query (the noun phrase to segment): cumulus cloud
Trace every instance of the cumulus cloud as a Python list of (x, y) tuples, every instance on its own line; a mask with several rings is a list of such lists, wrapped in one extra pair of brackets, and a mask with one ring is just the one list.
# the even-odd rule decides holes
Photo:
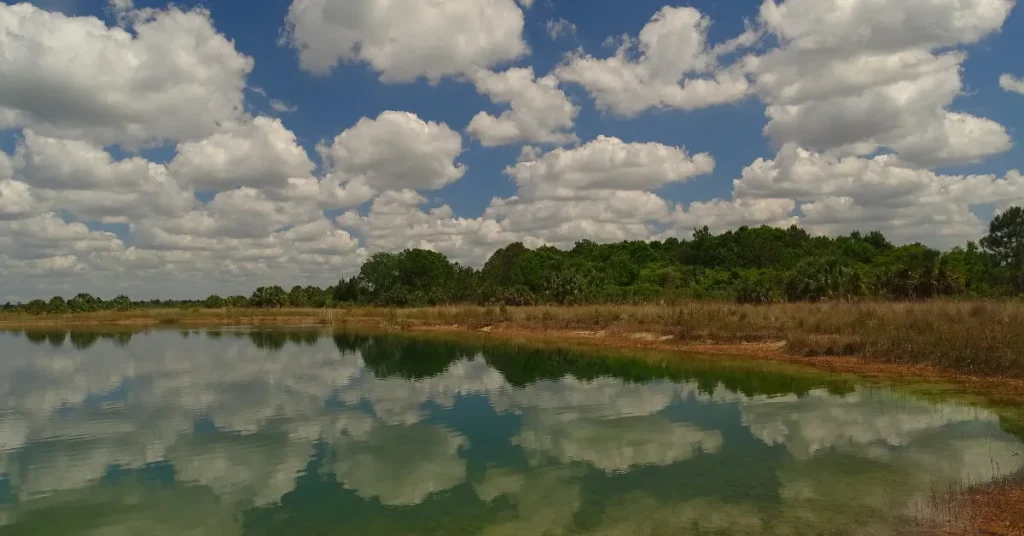
[(525, 147), (518, 162), (505, 170), (518, 186), (518, 195), (508, 198), (495, 198), (479, 218), (458, 218), (447, 204), (423, 211), (427, 199), (411, 189), (386, 192), (375, 199), (366, 215), (350, 212), (338, 218), (339, 225), (365, 236), (369, 248), (394, 250), (408, 247), (419, 247), (443, 252), (462, 262), (479, 265), (496, 249), (518, 239), (533, 247), (545, 244), (568, 246), (580, 239), (607, 241), (648, 238), (655, 232), (655, 222), (667, 219), (671, 213), (670, 204), (651, 191), (673, 182), (681, 182), (714, 169), (714, 159), (706, 153), (691, 155), (683, 148), (654, 143), (627, 143), (619, 139), (602, 136), (586, 144), (571, 149), (559, 148), (545, 154), (533, 147)]
[(674, 224), (665, 235), (687, 234), (690, 230), (706, 226), (717, 233), (743, 226), (753, 226), (766, 225), (783, 228), (799, 223), (799, 219), (792, 214), (796, 204), (795, 200), (783, 198), (768, 198), (766, 199), (745, 199), (698, 201), (692, 202), (687, 206), (677, 205), (673, 210), (669, 220)]
[(835, 158), (788, 145), (774, 160), (760, 159), (744, 169), (742, 176), (734, 182), (734, 195), (741, 200), (766, 202), (773, 199), (796, 200), (803, 215), (796, 222), (814, 232), (833, 234), (858, 229), (880, 229), (898, 241), (922, 240), (938, 245), (957, 244), (984, 234), (984, 223), (970, 211), (973, 206), (991, 204), (1003, 207), (1024, 201), (1024, 177), (1014, 169), (1002, 177), (991, 175), (952, 176), (904, 166), (898, 157), (885, 155), (868, 159), (856, 157)]
[(279, 119), (258, 117), (251, 121), (228, 128), (201, 140), (179, 144), (177, 154), (169, 166), (171, 173), (183, 183), (191, 186), (200, 191), (220, 191), (243, 187), (285, 187), (289, 178), (311, 177), (314, 167), (305, 151), (297, 143), (295, 134), (286, 128)]
[(5, 179), (0, 181), (0, 220), (15, 219), (20, 219), (29, 215), (34, 211), (35, 204), (29, 186), (22, 182)]
[(659, 143), (627, 143), (615, 137), (598, 136), (594, 141), (572, 149), (556, 149), (536, 158), (528, 152), (513, 166), (507, 168), (506, 173), (519, 185), (519, 197), (533, 199), (548, 198), (569, 199), (589, 190), (655, 190), (670, 182), (680, 182), (714, 171), (715, 162), (711, 154), (701, 153), (691, 156), (683, 148), (667, 146)]
[[(393, 2), (385, 0), (294, 0), (288, 10), (286, 41), (297, 50), (302, 68), (318, 74), (327, 74), (340, 62), (363, 61), (379, 72), (382, 80), (388, 82), (407, 82), (423, 76), (436, 83), (442, 77), (467, 73), (480, 68), (486, 68), (521, 57), (529, 51), (522, 37), (524, 18), (522, 10), (515, 0), (459, 0), (440, 2)], [(533, 2), (520, 2), (527, 7)]]
[(498, 118), (481, 111), (472, 120), (466, 130), (486, 147), (522, 142), (547, 143), (558, 145), (577, 142), (578, 138), (568, 130), (572, 128), (579, 110), (558, 87), (558, 80), (552, 74), (536, 80), (532, 68), (514, 68), (501, 73), (477, 71), (471, 77), (479, 92), (488, 95), (494, 103), (509, 104), (511, 109), (503, 112)]
[(443, 123), (428, 122), (409, 112), (385, 111), (375, 119), (363, 118), (357, 124), (338, 135), (330, 145), (323, 143), (317, 147), (325, 165), (324, 192), (328, 203), (341, 207), (357, 205), (370, 199), (374, 193), (407, 189), (420, 190), (439, 189), (461, 178), (466, 173), (466, 166), (454, 162), (462, 151), (462, 136)]
[(117, 143), (132, 147), (170, 140), (201, 138), (217, 130), (218, 125), (235, 121), (244, 114), (243, 91), (254, 60), (238, 52), (233, 43), (215, 30), (207, 10), (184, 11), (177, 8), (141, 11), (131, 22), (132, 33), (120, 28), (108, 28), (101, 20), (90, 17), (70, 17), (23, 4), (0, 5), (0, 49), (5, 50), (5, 59), (0, 64), (0, 129), (27, 127), (43, 135), (86, 140), (104, 145)]
[(191, 210), (195, 202), (192, 190), (183, 187), (171, 176), (166, 167), (138, 157), (115, 160), (104, 148), (85, 141), (50, 138), (26, 129), (15, 153), (14, 162), (15, 178), (31, 188), (35, 211), (66, 211), (85, 221), (99, 221), (107, 223), (126, 223), (138, 218), (155, 217), (171, 218), (181, 216)]
[(1000, 87), (1007, 92), (1012, 92), (1024, 95), (1024, 80), (1007, 73), (1002, 75), (999, 80)]
[(501, 228), (531, 246), (550, 244), (566, 247), (581, 239), (604, 241), (646, 239), (656, 232), (655, 223), (665, 221), (671, 213), (671, 206), (654, 192), (669, 183), (686, 181), (693, 177), (712, 172), (715, 160), (707, 153), (691, 155), (683, 148), (654, 143), (627, 143), (617, 138), (600, 136), (595, 140), (571, 149), (559, 148), (545, 154), (527, 146), (516, 164), (506, 168), (506, 173), (518, 186), (517, 196), (493, 200), (482, 217), (499, 222)]
[(90, 230), (87, 226), (81, 223), (68, 223), (55, 213), (51, 212), (15, 221), (0, 222), (4, 233), (0, 240), (5, 255), (15, 258), (26, 259), (39, 259), (67, 254), (87, 254), (91, 252), (118, 251), (123, 247), (123, 243), (113, 233)]
[(807, 149), (841, 154), (868, 155), (886, 147), (913, 165), (929, 167), (976, 161), (1010, 149), (1011, 141), (1003, 126), (989, 119), (948, 110), (962, 91), (961, 69), (967, 56), (956, 47), (972, 44), (1001, 28), (1014, 3), (1010, 0), (931, 0), (880, 5), (877, 1), (766, 0), (760, 11), (760, 20), (781, 46), (759, 57), (750, 56), (740, 62), (755, 79), (754, 89), (766, 103), (769, 122), (764, 132), (780, 146), (791, 142)]
[[(317, 201), (317, 179), (288, 179), (284, 186), (260, 189), (245, 187), (220, 191), (207, 203), (200, 203), (189, 190), (181, 189), (166, 168), (136, 157), (115, 162), (108, 153), (83, 142), (30, 138), (19, 148), (15, 169), (17, 180), (0, 181), (0, 213), (11, 231), (5, 238), (5, 258), (12, 273), (31, 275), (32, 269), (55, 268), (83, 272), (78, 283), (115, 292), (179, 293), (181, 278), (203, 277), (211, 286), (202, 290), (210, 293), (222, 277), (246, 292), (256, 281), (284, 271), (319, 282), (325, 275), (354, 269), (363, 258), (359, 241), (324, 217)], [(48, 210), (59, 210), (89, 222), (127, 223), (132, 246), (126, 247), (114, 234), (92, 232), (81, 222), (67, 223)], [(48, 286), (47, 294), (57, 293), (74, 281), (57, 282), (35, 277), (37, 284)], [(46, 266), (33, 266), (15, 261), (27, 255), (52, 258)]]
[(754, 43), (754, 33), (748, 32), (728, 44), (728, 49), (717, 50), (708, 43), (707, 35), (711, 20), (692, 7), (664, 7), (656, 13), (635, 39), (626, 36), (613, 56), (601, 59), (582, 52), (573, 53), (554, 72), (561, 81), (579, 84), (591, 94), (599, 108), (627, 117), (632, 117), (650, 108), (669, 108), (691, 110), (740, 100), (748, 94), (750, 86), (745, 74), (737, 68), (721, 68), (718, 63), (719, 54)]
[(413, 190), (386, 191), (373, 201), (367, 214), (363, 216), (350, 212), (338, 217), (338, 223), (344, 228), (354, 230), (364, 237), (367, 247), (373, 250), (397, 251), (409, 248), (419, 248), (442, 252), (454, 260), (480, 266), (493, 251), (515, 240), (518, 236), (505, 230), (493, 219), (456, 217), (452, 209), (446, 204), (426, 211), (421, 208), (428, 200)]

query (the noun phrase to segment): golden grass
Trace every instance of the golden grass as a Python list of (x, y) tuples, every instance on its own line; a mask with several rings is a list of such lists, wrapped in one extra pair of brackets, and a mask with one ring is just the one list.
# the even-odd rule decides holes
[(670, 338), (675, 342), (689, 344), (777, 343), (789, 355), (810, 357), (855, 356), (882, 363), (932, 366), (970, 374), (1024, 378), (1024, 301), (936, 301), (920, 303), (864, 302), (853, 303), (785, 304), (759, 306), (717, 302), (691, 302), (678, 305), (541, 307), (491, 307), (459, 306), (406, 309), (355, 307), (336, 309), (277, 309), (151, 310), (46, 316), (0, 315), (0, 326), (91, 324), (154, 325), (272, 325), (369, 323), (399, 329), (457, 327), (464, 329), (499, 327), (528, 331), (570, 331), (601, 334), (608, 338), (623, 334)]
[(646, 333), (692, 344), (783, 343), (787, 354), (803, 356), (855, 356), (886, 363), (927, 365), (974, 374), (1024, 377), (1024, 303), (1017, 301), (935, 301), (923, 303), (862, 302), (856, 303), (787, 304), (761, 306), (708, 302), (694, 302), (676, 306), (604, 306), (503, 308), (453, 307), (395, 310), (364, 308), (348, 309), (339, 315), (343, 318), (377, 318), (401, 325), (454, 325), (477, 328), (493, 325), (504, 325), (523, 329), (599, 331), (614, 333)]
[(916, 530), (910, 530), (907, 534), (937, 534), (953, 536), (1024, 536), (1024, 474), (1019, 474), (993, 483), (977, 485), (965, 483), (955, 484), (943, 489), (937, 489), (919, 505), (916, 515)]

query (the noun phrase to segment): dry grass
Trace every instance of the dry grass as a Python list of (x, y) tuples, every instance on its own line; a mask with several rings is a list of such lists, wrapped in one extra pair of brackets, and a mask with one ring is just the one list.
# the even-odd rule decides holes
[(615, 333), (649, 333), (692, 344), (719, 344), (784, 342), (786, 354), (804, 356), (857, 356), (875, 361), (900, 364), (921, 364), (973, 374), (1024, 377), (1024, 303), (1017, 301), (936, 301), (924, 303), (888, 303), (882, 302), (798, 304), (759, 306), (709, 302), (697, 302), (676, 306), (609, 306), (505, 308), (451, 307), (398, 310), (360, 308), (347, 310), (340, 316), (351, 318), (379, 318), (398, 325), (439, 326), (459, 325), (470, 328), (503, 325), (522, 329), (596, 331)]
[(966, 484), (955, 484), (943, 489), (935, 490), (920, 506), (916, 515), (915, 529), (907, 532), (911, 534), (937, 534), (955, 536), (1024, 536), (1024, 479), (1019, 475), (1005, 480), (989, 484), (974, 486)]
[(268, 325), (323, 324), (328, 318), (332, 324), (337, 311), (317, 309), (229, 309), (148, 309), (122, 312), (110, 311), (76, 314), (35, 316), (24, 314), (0, 314), (0, 327), (92, 325), (113, 325), (142, 326), (161, 325), (174, 326), (178, 325), (201, 326), (245, 325), (264, 324)]
[(87, 324), (166, 325), (271, 325), (368, 323), (394, 329), (406, 329), (456, 326), (470, 330), (492, 326), (529, 331), (568, 331), (600, 333), (609, 338), (619, 334), (648, 334), (652, 337), (671, 337), (674, 342), (689, 344), (783, 343), (786, 354), (809, 357), (854, 356), (877, 362), (910, 365), (926, 365), (970, 374), (1024, 378), (1024, 301), (936, 301), (923, 303), (862, 302), (858, 303), (786, 304), (759, 306), (712, 302), (695, 302), (671, 306), (498, 307), (457, 306), (416, 309), (349, 308), (332, 310), (314, 309), (287, 309), (157, 310), (34, 317), (21, 315), (0, 315), (0, 326)]

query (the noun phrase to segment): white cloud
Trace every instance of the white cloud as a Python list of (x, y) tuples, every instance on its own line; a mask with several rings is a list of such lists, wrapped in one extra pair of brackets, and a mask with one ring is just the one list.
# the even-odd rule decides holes
[(143, 11), (131, 21), (134, 34), (120, 28), (108, 28), (101, 20), (90, 17), (69, 17), (23, 4), (0, 5), (0, 46), (6, 58), (0, 64), (0, 129), (28, 127), (42, 135), (81, 139), (104, 144), (121, 144), (131, 147), (168, 140), (194, 139), (213, 133), (219, 125), (237, 120), (244, 114), (243, 90), (254, 60), (236, 51), (234, 44), (216, 31), (206, 10), (183, 11), (176, 8)]
[[(102, 148), (83, 141), (48, 138), (27, 130), (17, 148), (10, 179), (0, 180), (0, 220), (8, 220), (0, 264), (13, 274), (43, 276), (48, 272), (73, 272), (77, 277), (68, 281), (34, 276), (44, 295), (56, 294), (62, 286), (86, 285), (91, 292), (114, 294), (134, 289), (136, 293), (178, 295), (184, 287), (200, 293), (194, 285), (184, 286), (183, 278), (203, 276), (205, 292), (225, 293), (225, 280), (233, 292), (249, 293), (252, 285), (295, 278), (320, 285), (356, 268), (365, 256), (359, 241), (324, 217), (319, 204), (320, 185), (315, 177), (288, 177), (292, 174), (310, 174), (312, 165), (291, 134), (274, 119), (258, 118), (253, 122), (226, 130), (201, 142), (179, 144), (179, 154), (169, 167), (137, 157), (116, 160)], [(110, 233), (91, 233), (83, 223), (65, 223), (54, 213), (61, 210), (85, 222), (128, 223), (130, 247)], [(182, 188), (178, 182), (194, 182), (217, 193), (208, 203), (200, 203), (190, 188)]]
[(486, 147), (522, 142), (547, 143), (558, 145), (577, 142), (578, 138), (570, 132), (579, 110), (558, 87), (558, 80), (552, 74), (536, 80), (532, 68), (514, 68), (501, 73), (486, 71), (477, 71), (470, 76), (478, 91), (489, 96), (494, 103), (509, 104), (511, 109), (503, 112), (498, 118), (481, 111), (472, 120), (466, 130)]
[(1014, 4), (1013, 0), (921, 0), (909, 2), (892, 3), (884, 0), (782, 0), (765, 0), (760, 10), (760, 17), (773, 32), (796, 49), (807, 50), (836, 49), (855, 49), (859, 51), (882, 50), (890, 51), (916, 47), (934, 48), (978, 41), (1001, 26)]
[(299, 110), (297, 105), (289, 105), (283, 101), (278, 99), (271, 99), (270, 104), (271, 108), (276, 112), (281, 113), (293, 113)]
[(557, 40), (563, 36), (570, 36), (576, 39), (577, 33), (577, 28), (575, 24), (563, 18), (548, 20), (546, 24), (547, 31), (552, 40)]
[(977, 161), (1009, 149), (1012, 144), (1003, 126), (989, 119), (947, 110), (962, 91), (961, 72), (966, 55), (954, 47), (975, 43), (1001, 27), (1013, 5), (1013, 0), (925, 0), (892, 4), (873, 0), (786, 0), (780, 3), (768, 0), (761, 7), (760, 20), (782, 45), (760, 57), (748, 57), (739, 63), (755, 77), (755, 90), (766, 103), (769, 122), (764, 132), (779, 146), (792, 142), (808, 149), (843, 154), (869, 155), (884, 147), (894, 151), (910, 164), (929, 167)]
[(13, 174), (13, 166), (6, 153), (0, 150), (0, 220), (17, 219), (30, 215), (34, 210), (34, 203), (29, 186), (23, 182), (12, 180)]
[(896, 156), (880, 156), (869, 159), (855, 157), (833, 158), (787, 145), (774, 160), (761, 159), (744, 169), (742, 177), (735, 181), (734, 197), (746, 200), (783, 198), (797, 200), (804, 215), (796, 222), (814, 232), (833, 234), (855, 230), (879, 229), (898, 242), (921, 240), (938, 246), (948, 246), (984, 235), (984, 223), (969, 210), (975, 205), (992, 204), (1003, 207), (1024, 201), (1024, 178), (1015, 170), (1002, 177), (987, 175), (951, 176), (903, 166)]
[(374, 193), (395, 190), (409, 189), (420, 190), (438, 189), (459, 179), (465, 174), (467, 167), (454, 161), (462, 153), (462, 136), (443, 123), (428, 122), (409, 112), (385, 111), (375, 119), (363, 118), (357, 124), (338, 135), (330, 145), (322, 144), (317, 148), (323, 158), (326, 175), (323, 182), (325, 203), (336, 206), (355, 206), (370, 199)]
[(0, 248), (7, 257), (14, 259), (35, 260), (72, 255), (86, 255), (93, 252), (114, 252), (123, 249), (123, 243), (113, 233), (92, 231), (83, 223), (67, 223), (55, 213), (44, 213), (29, 218), (11, 221), (0, 221), (0, 229), (3, 233), (0, 237)]
[(1002, 75), (999, 80), (1000, 87), (1006, 91), (1017, 93), (1024, 95), (1024, 80), (1007, 73)]
[(419, 248), (442, 252), (454, 260), (479, 267), (493, 251), (515, 240), (517, 236), (504, 230), (497, 222), (484, 218), (462, 218), (454, 216), (452, 209), (447, 204), (425, 211), (418, 208), (428, 202), (424, 197), (411, 190), (385, 192), (374, 200), (365, 216), (350, 212), (337, 218), (343, 228), (354, 230), (363, 237), (367, 247), (375, 251), (398, 251), (409, 248)]
[(109, 7), (118, 15), (130, 13), (134, 8), (134, 0), (108, 0)]
[(627, 143), (615, 137), (599, 136), (593, 141), (572, 149), (559, 148), (538, 157), (526, 150), (518, 163), (507, 168), (506, 173), (519, 185), (519, 198), (534, 199), (546, 198), (569, 199), (577, 197), (589, 190), (655, 190), (670, 182), (682, 182), (696, 176), (714, 171), (715, 162), (711, 154), (701, 153), (691, 156), (683, 148), (667, 146), (659, 143)]
[(10, 159), (6, 153), (0, 150), (0, 180), (4, 180), (9, 179), (13, 176), (13, 165)]
[(672, 218), (680, 232), (704, 225), (719, 231), (742, 225), (764, 224), (782, 227), (795, 224), (815, 234), (837, 235), (856, 230), (880, 230), (896, 243), (921, 241), (935, 247), (949, 247), (979, 238), (985, 233), (986, 224), (971, 211), (976, 206), (993, 205), (1000, 209), (1024, 202), (1024, 177), (1015, 169), (1000, 177), (993, 175), (945, 175), (909, 166), (895, 155), (882, 155), (871, 158), (831, 156), (788, 145), (773, 159), (759, 159), (744, 169), (740, 178), (734, 181), (733, 199), (691, 203), (687, 210), (677, 206)]
[(169, 218), (183, 215), (193, 207), (195, 200), (191, 190), (183, 188), (169, 174), (165, 166), (136, 157), (115, 161), (109, 153), (100, 147), (84, 141), (51, 138), (26, 130), (17, 148), (14, 159), (15, 177), (30, 187), (35, 211), (54, 211), (65, 210), (86, 221), (101, 221), (109, 223), (123, 223), (136, 218), (155, 217)]
[(524, 14), (514, 0), (451, 0), (443, 2), (394, 2), (386, 0), (293, 0), (287, 15), (288, 42), (297, 49), (302, 69), (325, 75), (341, 62), (364, 61), (380, 73), (382, 80), (389, 82), (411, 81), (422, 76), (432, 81), (489, 67), (521, 57), (529, 51), (523, 39)]
[(722, 232), (742, 226), (751, 226), (768, 225), (783, 228), (799, 223), (799, 219), (792, 214), (797, 202), (791, 199), (768, 198), (764, 199), (737, 199), (731, 200), (713, 199), (709, 201), (693, 201), (685, 208), (681, 205), (676, 206), (670, 218), (674, 226), (664, 235), (677, 236), (685, 236), (694, 229), (706, 226), (715, 232)]
[(517, 195), (509, 198), (494, 198), (480, 218), (458, 218), (449, 206), (443, 205), (424, 211), (419, 208), (427, 203), (427, 199), (410, 189), (385, 193), (376, 199), (365, 217), (350, 211), (338, 219), (342, 227), (356, 231), (366, 239), (367, 246), (375, 250), (397, 250), (409, 247), (418, 247), (442, 252), (461, 262), (479, 266), (496, 249), (519, 239), (531, 247), (548, 244), (566, 247), (583, 238), (599, 241), (612, 241), (649, 238), (656, 230), (653, 223), (667, 220), (671, 213), (669, 204), (651, 191), (671, 182), (681, 182), (714, 169), (714, 159), (705, 153), (690, 156), (683, 148), (653, 143), (627, 143), (616, 138), (602, 137), (572, 149), (559, 148), (545, 154), (532, 147), (525, 148), (519, 161), (505, 170), (519, 187)]
[(656, 230), (654, 222), (665, 220), (670, 215), (670, 208), (667, 202), (656, 194), (650, 192), (623, 190), (596, 190), (590, 196), (564, 200), (554, 199), (524, 200), (515, 197), (506, 199), (495, 199), (485, 211), (484, 217), (498, 222), (503, 229), (530, 247), (537, 247), (546, 244), (564, 248), (570, 247), (578, 240), (587, 239), (599, 242), (611, 242), (648, 239)]
[(264, 188), (268, 187), (287, 188), (289, 178), (310, 177), (314, 167), (304, 149), (297, 144), (295, 134), (286, 128), (279, 119), (258, 117), (250, 122), (242, 123), (223, 130), (205, 139), (179, 144), (177, 154), (169, 166), (171, 173), (184, 184), (189, 185), (200, 191), (219, 191), (242, 187)]
[[(627, 117), (632, 117), (650, 108), (671, 108), (691, 110), (740, 100), (749, 93), (749, 83), (744, 73), (734, 68), (719, 68), (717, 59), (720, 52), (708, 45), (707, 34), (711, 20), (692, 7), (665, 7), (656, 13), (635, 39), (625, 38), (614, 56), (602, 60), (581, 52), (572, 54), (554, 72), (561, 81), (580, 84), (591, 94), (599, 108)], [(730, 44), (730, 50), (753, 42), (753, 33), (748, 32)]]
[(11, 219), (18, 219), (30, 215), (34, 210), (34, 204), (29, 186), (22, 182), (5, 179), (0, 181), (0, 220)]

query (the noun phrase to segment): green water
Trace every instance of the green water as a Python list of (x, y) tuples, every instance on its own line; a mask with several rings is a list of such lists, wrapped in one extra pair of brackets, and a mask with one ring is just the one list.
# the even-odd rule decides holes
[(567, 352), (488, 347), (412, 339), (292, 332), (160, 332), (110, 335), (56, 332), (0, 333), (0, 535), (488, 535), (889, 534), (922, 510), (932, 492), (960, 481), (979, 483), (1020, 472), (1024, 466), (1024, 444), (1001, 428), (998, 416), (985, 409), (929, 402), (896, 392), (785, 374), (689, 364), (670, 369)]

